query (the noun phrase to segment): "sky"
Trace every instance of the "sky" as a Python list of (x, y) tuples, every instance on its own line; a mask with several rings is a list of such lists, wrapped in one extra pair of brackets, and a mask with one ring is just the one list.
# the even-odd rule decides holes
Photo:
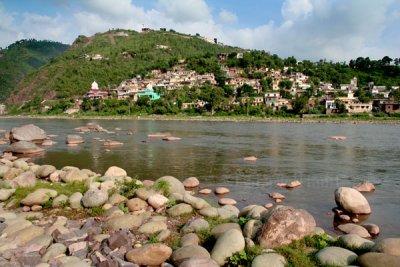
[(52, 40), (71, 44), (78, 35), (88, 36), (115, 28), (139, 30), (144, 26), (155, 29), (166, 28), (189, 34), (199, 33), (203, 36), (217, 39), (225, 44), (250, 49), (264, 50), (282, 57), (293, 56), (300, 60), (308, 59), (314, 61), (324, 59), (336, 62), (348, 61), (361, 56), (379, 60), (384, 56), (395, 58), (400, 57), (400, 0), (192, 0), (0, 0), (0, 47), (6, 47), (17, 40), (29, 38)]

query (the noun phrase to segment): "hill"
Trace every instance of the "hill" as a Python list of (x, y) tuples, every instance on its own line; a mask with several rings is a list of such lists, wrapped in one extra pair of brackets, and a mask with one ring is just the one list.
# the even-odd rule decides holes
[(113, 30), (103, 33), (99, 33), (91, 37), (79, 36), (68, 50), (44, 67), (28, 75), (18, 85), (15, 93), (10, 98), (10, 103), (20, 103), (25, 100), (34, 98), (47, 99), (61, 99), (83, 95), (89, 88), (91, 83), (96, 80), (102, 89), (118, 86), (123, 81), (139, 75), (143, 75), (153, 69), (167, 69), (177, 64), (179, 60), (203, 56), (207, 54), (214, 55), (223, 52), (230, 52), (239, 51), (239, 49), (210, 43), (198, 36), (180, 34), (173, 31), (153, 31), (141, 33), (128, 30)]
[(0, 50), (0, 102), (6, 100), (17, 84), (25, 75), (49, 63), (52, 58), (56, 57), (65, 51), (69, 46), (58, 42), (48, 41), (39, 41), (32, 39), (28, 40), (20, 40), (9, 46), (6, 49)]

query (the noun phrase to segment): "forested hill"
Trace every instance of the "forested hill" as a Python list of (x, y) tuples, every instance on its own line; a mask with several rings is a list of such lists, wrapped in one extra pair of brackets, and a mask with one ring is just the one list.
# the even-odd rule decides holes
[(3, 102), (15, 88), (18, 82), (27, 74), (50, 62), (51, 59), (63, 53), (69, 46), (58, 42), (48, 41), (38, 41), (34, 39), (22, 40), (18, 41), (4, 49), (0, 49), (0, 102)]
[(79, 36), (68, 50), (44, 67), (28, 75), (17, 87), (9, 102), (14, 103), (20, 103), (25, 100), (34, 98), (47, 99), (60, 99), (83, 95), (90, 87), (94, 79), (102, 89), (116, 87), (123, 81), (139, 75), (143, 75), (154, 69), (165, 70), (177, 64), (179, 60), (203, 56), (208, 54), (214, 58), (218, 53), (239, 51), (241, 49), (209, 43), (199, 36), (194, 36), (177, 33), (173, 31), (153, 31), (141, 33), (128, 30), (114, 30), (103, 33), (99, 33), (91, 37)]

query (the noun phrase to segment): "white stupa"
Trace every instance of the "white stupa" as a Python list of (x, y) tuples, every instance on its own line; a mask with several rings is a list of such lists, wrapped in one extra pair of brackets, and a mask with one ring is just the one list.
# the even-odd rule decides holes
[(94, 90), (99, 90), (99, 89), (98, 85), (96, 81), (94, 81), (91, 86), (91, 89)]

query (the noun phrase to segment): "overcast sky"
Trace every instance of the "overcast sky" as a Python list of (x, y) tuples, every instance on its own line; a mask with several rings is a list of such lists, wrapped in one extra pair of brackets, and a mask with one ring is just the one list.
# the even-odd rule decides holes
[(207, 37), (215, 37), (226, 44), (251, 49), (261, 49), (283, 57), (294, 56), (299, 59), (344, 61), (361, 56), (379, 59), (386, 55), (395, 58), (400, 57), (400, 0), (211, 0), (67, 0), (0, 0), (0, 47), (5, 47), (19, 39), (30, 38), (53, 40), (70, 44), (79, 34), (88, 35), (114, 28), (121, 28), (138, 30), (143, 26), (156, 29), (163, 27), (190, 34), (198, 33)]

